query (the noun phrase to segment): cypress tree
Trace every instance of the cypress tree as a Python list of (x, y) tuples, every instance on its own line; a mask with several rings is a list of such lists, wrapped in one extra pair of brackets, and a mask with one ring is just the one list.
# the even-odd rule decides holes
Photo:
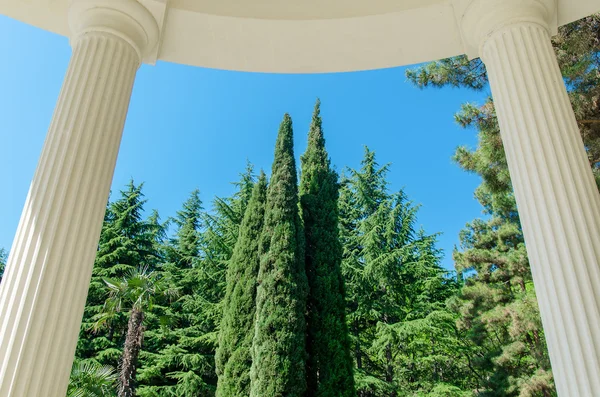
[(301, 159), (302, 165), (302, 174), (300, 186), (300, 199), (304, 223), (306, 252), (305, 259), (309, 290), (307, 305), (307, 396), (330, 397), (350, 397), (355, 395), (352, 359), (350, 353), (350, 345), (345, 315), (344, 283), (341, 272), (342, 249), (338, 234), (338, 205), (339, 189), (337, 173), (331, 169), (323, 134), (319, 100), (317, 100), (308, 136), (308, 147)]
[(258, 181), (255, 185), (239, 231), (239, 236), (230, 261), (227, 273), (227, 289), (223, 306), (223, 316), (219, 338), (219, 346), (216, 352), (216, 370), (219, 378), (216, 393), (216, 397), (241, 397), (250, 395), (250, 370), (252, 362), (251, 355), (252, 341), (254, 332), (255, 303), (257, 278), (260, 262), (258, 248), (263, 225), (267, 185), (265, 173), (261, 173)]
[(263, 231), (259, 243), (260, 261), (256, 305), (256, 321), (252, 352), (251, 397), (296, 397), (303, 396), (306, 390), (305, 367), (305, 338), (306, 326), (305, 319), (307, 283), (304, 265), (304, 238), (299, 211), (297, 178), (293, 147), (292, 119), (286, 114), (281, 124), (277, 140), (270, 184), (268, 188)]

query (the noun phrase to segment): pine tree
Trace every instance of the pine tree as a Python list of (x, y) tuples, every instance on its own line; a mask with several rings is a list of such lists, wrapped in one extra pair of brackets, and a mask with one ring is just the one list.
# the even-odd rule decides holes
[[(558, 33), (551, 39), (559, 66), (566, 83), (568, 92), (588, 156), (589, 162), (598, 184), (600, 186), (600, 102), (600, 87), (598, 83), (600, 72), (600, 60), (598, 56), (600, 49), (600, 38), (598, 31), (600, 24), (600, 13), (573, 22), (559, 28)], [(432, 62), (406, 71), (406, 75), (409, 81), (419, 88), (434, 87), (438, 88), (450, 86), (482, 91), (488, 87), (488, 78), (484, 63), (478, 58), (470, 60), (464, 55)], [(495, 122), (495, 112), (487, 112), (488, 118), (478, 120), (484, 122)], [(484, 106), (493, 109), (493, 102), (490, 97)]]
[(299, 213), (297, 178), (293, 147), (292, 119), (286, 114), (281, 124), (277, 140), (270, 184), (267, 193), (264, 226), (259, 245), (259, 251), (261, 257), (257, 291), (255, 332), (252, 349), (251, 397), (302, 397), (306, 390), (305, 367), (305, 339), (306, 325), (305, 320), (307, 285), (304, 263), (304, 237)]
[[(459, 295), (450, 302), (452, 309), (458, 314), (457, 331), (466, 336), (464, 353), (471, 371), (471, 384), (481, 395), (490, 396), (510, 395), (545, 396), (555, 395), (551, 371), (522, 231), (492, 98), (488, 98), (483, 105), (464, 104), (455, 121), (465, 128), (474, 128), (478, 133), (478, 147), (474, 150), (463, 147), (457, 149), (455, 160), (464, 171), (476, 173), (483, 181), (474, 194), (484, 208), (485, 218), (471, 221), (461, 233), (461, 248), (454, 253), (455, 267), (465, 281)], [(600, 41), (598, 34), (600, 15), (593, 15), (562, 27), (552, 41), (576, 116), (591, 168), (600, 187), (600, 108), (598, 100), (600, 89), (598, 82)], [(479, 60), (469, 60), (465, 57), (456, 57), (427, 64), (407, 72), (407, 78), (420, 88), (429, 86), (442, 87), (446, 86), (463, 87), (479, 91), (487, 87), (488, 78), (483, 63)]]
[(497, 123), (493, 113), (493, 106), (490, 101), (484, 107), (480, 108), (466, 104), (456, 118), (462, 126), (475, 126), (479, 131), (479, 144), (475, 152), (459, 147), (455, 159), (464, 170), (476, 173), (482, 177), (482, 182), (474, 194), (484, 208), (488, 219), (477, 219), (469, 224), (460, 234), (462, 251), (454, 251), (455, 268), (465, 279), (464, 286), (452, 304), (454, 309), (460, 316), (457, 323), (459, 331), (464, 332), (472, 346), (471, 351), (478, 356), (478, 387), (489, 394), (518, 392), (522, 394), (550, 396), (555, 394), (550, 365), (522, 231)]
[(250, 395), (250, 370), (252, 363), (251, 355), (252, 341), (254, 334), (255, 305), (258, 271), (260, 263), (258, 244), (261, 235), (264, 219), (267, 185), (266, 176), (262, 172), (258, 181), (255, 185), (240, 229), (239, 236), (227, 272), (227, 290), (223, 305), (223, 317), (220, 330), (219, 345), (216, 354), (216, 369), (219, 377), (216, 394), (217, 397), (241, 397)]
[(176, 263), (177, 267), (181, 269), (188, 269), (194, 267), (197, 263), (200, 253), (202, 221), (202, 212), (203, 208), (199, 190), (195, 189), (184, 203), (181, 210), (177, 212), (176, 216), (173, 221), (177, 228), (175, 236), (168, 248), (170, 262)]
[(320, 112), (320, 101), (317, 99), (308, 136), (308, 147), (302, 158), (302, 174), (300, 186), (300, 199), (304, 223), (306, 251), (305, 255), (306, 271), (309, 288), (307, 304), (307, 396), (328, 397), (350, 397), (355, 396), (352, 359), (350, 355), (350, 345), (345, 314), (345, 300), (344, 283), (341, 272), (342, 249), (338, 234), (338, 205), (339, 189), (337, 173), (331, 169), (330, 162), (326, 151)]

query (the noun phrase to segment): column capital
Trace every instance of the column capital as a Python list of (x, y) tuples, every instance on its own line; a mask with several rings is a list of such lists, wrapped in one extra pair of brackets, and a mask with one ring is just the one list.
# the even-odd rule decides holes
[(81, 36), (91, 32), (103, 32), (110, 33), (121, 38), (129, 43), (138, 54), (140, 62), (152, 54), (158, 44), (159, 38), (159, 29), (156, 19), (148, 9), (135, 0), (73, 0), (69, 10), (69, 24), (72, 32), (71, 41), (73, 45)]
[(514, 25), (523, 24), (538, 24), (547, 30), (551, 36), (557, 32), (557, 0), (454, 0), (454, 8), (457, 21), (462, 37), (465, 48), (465, 52), (469, 58), (475, 58), (482, 55), (482, 48), (488, 38), (496, 32)]

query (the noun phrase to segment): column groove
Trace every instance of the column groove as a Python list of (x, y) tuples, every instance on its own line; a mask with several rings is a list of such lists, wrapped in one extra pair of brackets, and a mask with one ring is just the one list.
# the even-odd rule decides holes
[(546, 27), (536, 23), (521, 22), (503, 27), (487, 37), (482, 47), (482, 56), (487, 68), (512, 181), (522, 224), (557, 388), (560, 396), (593, 397), (600, 385), (600, 199), (560, 71), (557, 63)]
[(138, 51), (124, 39), (110, 33), (92, 31), (83, 34), (74, 41), (73, 54), (43, 150), (7, 264), (6, 277), (0, 288), (0, 397), (26, 397), (33, 396), (64, 397), (81, 321), (94, 258), (135, 75), (140, 62)]

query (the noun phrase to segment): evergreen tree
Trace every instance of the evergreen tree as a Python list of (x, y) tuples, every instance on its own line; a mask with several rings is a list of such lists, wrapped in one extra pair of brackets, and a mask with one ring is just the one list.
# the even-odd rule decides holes
[(241, 397), (250, 395), (250, 371), (252, 363), (251, 355), (252, 341), (254, 334), (254, 325), (257, 279), (260, 262), (258, 247), (263, 225), (266, 200), (267, 183), (265, 174), (261, 173), (258, 181), (255, 185), (240, 229), (239, 236), (227, 272), (227, 290), (223, 305), (223, 317), (220, 330), (219, 345), (216, 354), (216, 368), (219, 379), (216, 393), (217, 397)]
[(183, 204), (181, 210), (177, 212), (176, 216), (172, 221), (177, 227), (175, 237), (167, 247), (168, 254), (167, 258), (169, 262), (176, 264), (179, 269), (188, 269), (198, 265), (202, 237), (201, 232), (203, 224), (203, 208), (199, 190), (195, 189)]
[(325, 147), (320, 110), (320, 101), (317, 99), (308, 136), (308, 147), (302, 158), (302, 174), (300, 186), (300, 199), (304, 223), (306, 251), (305, 255), (306, 271), (309, 288), (307, 304), (307, 396), (330, 397), (350, 397), (355, 395), (352, 360), (350, 354), (350, 345), (346, 323), (344, 283), (341, 272), (342, 250), (338, 234), (338, 205), (339, 189), (337, 173), (331, 169), (330, 162)]
[(213, 209), (212, 213), (204, 213), (206, 228), (203, 239), (204, 240), (203, 251), (205, 258), (214, 269), (219, 272), (218, 278), (223, 281), (222, 289), (224, 292), (225, 273), (239, 235), (239, 229), (252, 194), (255, 180), (254, 168), (251, 163), (247, 163), (245, 171), (240, 174), (240, 179), (232, 184), (236, 187), (235, 193), (230, 197), (223, 198), (219, 197), (215, 198), (213, 202)]
[(216, 198), (211, 213), (204, 212), (198, 190), (193, 192), (172, 221), (175, 227), (174, 237), (169, 240), (165, 248), (165, 263), (160, 266), (162, 274), (173, 281), (179, 292), (179, 299), (166, 307), (156, 304), (147, 317), (147, 330), (145, 334), (144, 350), (140, 355), (141, 364), (138, 379), (141, 383), (137, 393), (141, 397), (211, 397), (215, 395), (217, 380), (215, 369), (215, 353), (218, 343), (219, 326), (221, 322), (222, 302), (225, 292), (225, 275), (242, 218), (254, 185), (254, 177), (252, 166), (248, 165), (245, 172), (241, 174), (239, 182), (234, 183), (236, 190), (232, 197)]
[(307, 288), (307, 283), (304, 265), (304, 237), (299, 212), (297, 177), (293, 148), (292, 120), (287, 113), (281, 124), (277, 140), (270, 184), (267, 193), (264, 226), (259, 245), (260, 259), (256, 305), (256, 322), (252, 348), (251, 397), (302, 397), (306, 390), (305, 367), (306, 354), (305, 347), (306, 324), (305, 319)]
[[(489, 97), (483, 105), (465, 104), (455, 118), (461, 126), (478, 130), (478, 145), (475, 151), (461, 146), (454, 156), (460, 167), (481, 177), (483, 181), (474, 194), (483, 206), (486, 217), (469, 223), (461, 233), (461, 249), (454, 252), (456, 270), (465, 280), (459, 295), (450, 301), (451, 308), (458, 315), (457, 332), (465, 337), (462, 351), (468, 365), (472, 387), (480, 396), (554, 396), (555, 392), (523, 236), (495, 112), (493, 100)], [(593, 15), (562, 27), (552, 41), (578, 123), (592, 170), (600, 187), (600, 115), (598, 78), (600, 71), (600, 39), (598, 35), (600, 15)], [(488, 80), (485, 67), (479, 59), (469, 60), (465, 57), (457, 57), (427, 64), (408, 71), (406, 76), (419, 88), (453, 86), (479, 90), (486, 89)]]
[[(455, 292), (455, 283), (440, 266), (440, 253), (435, 246), (436, 237), (415, 229), (417, 208), (410, 202), (403, 191), (389, 193), (387, 185), (388, 166), (379, 166), (372, 151), (367, 148), (359, 170), (350, 170), (350, 177), (344, 178), (340, 196), (340, 219), (343, 254), (342, 268), (348, 292), (348, 324), (352, 338), (353, 352), (357, 370), (356, 374), (357, 390), (360, 397), (429, 395), (436, 383), (449, 382), (456, 373), (452, 360), (440, 358), (442, 350), (436, 346), (441, 342), (428, 327), (448, 315), (445, 311), (445, 301)], [(444, 335), (449, 329), (440, 323), (436, 335)]]
[(171, 221), (175, 226), (175, 234), (165, 246), (165, 262), (159, 267), (162, 277), (171, 281), (178, 292), (179, 298), (167, 306), (156, 305), (147, 317), (148, 329), (145, 333), (145, 350), (140, 353), (141, 362), (138, 378), (140, 382), (138, 393), (139, 397), (174, 396), (188, 397), (197, 396), (213, 396), (216, 379), (214, 372), (214, 347), (211, 336), (213, 331), (210, 311), (204, 309), (215, 306), (203, 300), (204, 292), (210, 294), (216, 287), (212, 275), (206, 272), (202, 249), (204, 243), (205, 217), (199, 191), (194, 190)]
[(162, 254), (159, 249), (163, 231), (163, 225), (158, 224), (158, 216), (155, 211), (148, 220), (143, 218), (145, 200), (142, 192), (143, 184), (136, 185), (131, 180), (125, 190), (121, 191), (120, 198), (108, 204), (100, 238), (99, 247), (93, 269), (77, 352), (77, 357), (84, 359), (93, 359), (104, 365), (118, 367), (122, 349), (126, 334), (128, 320), (126, 315), (120, 312), (114, 313), (111, 319), (106, 319), (107, 325), (101, 330), (94, 330), (98, 315), (102, 312), (109, 291), (104, 281), (105, 278), (120, 278), (140, 267), (146, 267), (152, 271), (162, 260)]
[[(591, 167), (597, 182), (600, 186), (600, 101), (600, 87), (598, 83), (600, 72), (600, 38), (598, 34), (600, 23), (600, 14), (596, 14), (560, 27), (557, 35), (551, 39), (575, 114)], [(480, 91), (488, 87), (488, 79), (484, 63), (478, 58), (469, 60), (465, 55), (433, 62), (408, 70), (406, 74), (409, 81), (419, 88), (434, 87), (440, 88), (450, 86), (470, 89)], [(487, 118), (487, 122), (496, 123), (493, 102), (490, 97), (483, 107), (492, 107), (481, 115)]]
[(494, 116), (492, 103), (488, 102), (486, 106), (479, 108), (466, 104), (456, 118), (464, 126), (475, 126), (479, 131), (479, 146), (474, 152), (460, 147), (454, 157), (461, 167), (482, 177), (482, 183), (474, 193), (484, 208), (487, 218), (474, 220), (460, 233), (462, 251), (455, 250), (454, 256), (457, 271), (465, 276), (465, 283), (457, 298), (452, 303), (454, 310), (459, 314), (458, 329), (466, 334), (477, 357), (477, 385), (483, 396), (514, 395), (550, 396), (555, 395), (550, 366), (521, 227), (497, 123)]

